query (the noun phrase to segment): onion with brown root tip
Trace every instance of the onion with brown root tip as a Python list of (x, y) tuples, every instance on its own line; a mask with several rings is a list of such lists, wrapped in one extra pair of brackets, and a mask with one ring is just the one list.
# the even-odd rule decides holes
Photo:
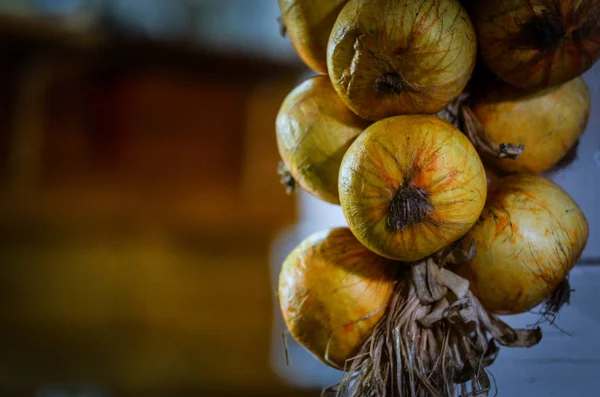
[(327, 73), (327, 63), (326, 59), (327, 45), (331, 31), (339, 13), (348, 0), (278, 0), (281, 12), (281, 21), (283, 25), (283, 31), (289, 35), (292, 44), (305, 64), (315, 71), (321, 73)]
[(591, 107), (590, 93), (583, 78), (576, 78), (566, 83), (537, 92), (526, 91), (511, 86), (494, 77), (489, 71), (484, 70), (474, 78), (469, 87), (463, 93), (444, 109), (438, 113), (438, 116), (452, 123), (467, 135), (488, 167), (492, 167), (498, 174), (508, 174), (520, 172), (543, 173), (566, 167), (576, 158), (576, 151), (580, 136), (584, 131), (589, 118)]
[(346, 362), (354, 357), (362, 344), (372, 332), (375, 326), (384, 315), (400, 271), (403, 265), (381, 257), (373, 253), (360, 244), (347, 228), (337, 228), (313, 234), (292, 251), (285, 260), (279, 277), (278, 296), (281, 309), (288, 330), (298, 342), (323, 362), (335, 368), (344, 369)]
[(461, 93), (468, 81), (474, 68), (477, 47), (475, 32), (468, 15), (457, 0), (426, 0), (422, 1), (400, 0), (350, 0), (340, 13), (331, 33), (327, 51), (328, 72), (334, 86), (345, 103), (362, 118), (376, 121), (389, 116), (412, 113), (436, 113)]
[[(533, 309), (551, 294), (563, 281), (582, 253), (588, 238), (588, 225), (584, 215), (571, 197), (556, 184), (544, 178), (534, 175), (521, 174), (505, 178), (490, 187), (487, 203), (479, 221), (465, 237), (465, 242), (474, 241), (477, 254), (472, 260), (460, 263), (455, 269), (457, 273), (470, 281), (471, 289), (486, 309), (501, 314), (517, 314)], [(569, 287), (563, 285), (563, 291)]]
[(292, 189), (295, 181), (306, 191), (323, 200), (335, 204), (339, 204), (338, 187), (338, 175), (341, 162), (346, 150), (358, 135), (370, 124), (361, 119), (349, 110), (338, 97), (327, 76), (314, 76), (296, 87), (285, 99), (276, 118), (276, 135), (279, 152), (286, 167), (285, 171), (281, 168), (282, 182)]
[(600, 2), (596, 0), (500, 0), (496, 1), (474, 0), (470, 11), (476, 28), (482, 58), (490, 69), (498, 76), (508, 83), (521, 88), (539, 89), (563, 83), (579, 76), (591, 67), (600, 56)]
[[(474, 92), (467, 105), (463, 106), (464, 128), (486, 160), (502, 171), (509, 173), (521, 172), (542, 173), (551, 169), (572, 149), (584, 131), (590, 115), (591, 101), (589, 90), (583, 79), (577, 78), (566, 83), (535, 93), (527, 93), (506, 84), (489, 84), (486, 88)], [(500, 147), (503, 143), (508, 142), (525, 149), (517, 158), (496, 155), (485, 146), (486, 142), (494, 147)]]
[(485, 309), (470, 291), (468, 281), (446, 269), (444, 265), (447, 259), (470, 260), (475, 253), (472, 249), (465, 251), (455, 245), (411, 266), (411, 270), (397, 286), (385, 317), (380, 321), (351, 364), (348, 373), (340, 383), (325, 391), (340, 397), (429, 397), (433, 396), (454, 397), (484, 397), (489, 395), (492, 385), (485, 368), (493, 363), (499, 351), (498, 345), (513, 347), (531, 347), (541, 340), (541, 329), (519, 330), (513, 329)]
[(412, 261), (421, 259), (438, 251), (463, 236), (477, 220), (484, 206), (487, 187), (485, 170), (473, 146), (461, 132), (449, 123), (433, 115), (404, 115), (381, 120), (368, 127), (354, 142), (345, 155), (340, 169), (339, 182), (340, 202), (348, 225), (357, 238), (371, 250), (381, 255), (395, 260)]

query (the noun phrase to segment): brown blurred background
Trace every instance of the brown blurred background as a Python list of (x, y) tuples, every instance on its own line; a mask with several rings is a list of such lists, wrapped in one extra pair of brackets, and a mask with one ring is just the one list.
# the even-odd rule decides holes
[[(262, 44), (254, 29), (266, 30), (264, 20), (248, 12), (267, 2), (224, 2), (219, 9), (210, 1), (0, 1), (0, 319), (0, 395), (39, 397), (317, 395), (315, 391), (294, 391), (277, 378), (269, 361), (274, 294), (269, 271), (269, 245), (279, 230), (295, 221), (295, 203), (278, 184), (274, 119), (282, 99), (306, 71), (292, 54), (288, 41), (278, 37), (275, 45)], [(211, 16), (245, 6), (234, 14), (246, 24), (241, 26), (231, 18), (211, 23)], [(278, 36), (276, 20), (269, 14), (269, 35)], [(253, 42), (253, 47), (235, 40), (242, 35)], [(226, 33), (227, 23), (232, 24), (240, 35)], [(135, 17), (149, 12), (153, 19)], [(181, 9), (169, 12), (168, 3)], [(262, 45), (271, 53), (259, 53)], [(214, 30), (219, 23), (224, 34)]]

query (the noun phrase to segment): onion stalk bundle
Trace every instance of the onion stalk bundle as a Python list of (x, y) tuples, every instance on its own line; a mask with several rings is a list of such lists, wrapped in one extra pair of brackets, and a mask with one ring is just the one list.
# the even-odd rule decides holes
[(348, 372), (342, 381), (324, 392), (341, 397), (375, 397), (486, 396), (493, 387), (485, 368), (493, 363), (499, 351), (498, 345), (510, 347), (531, 347), (541, 340), (540, 328), (515, 330), (484, 308), (470, 290), (468, 281), (448, 270), (444, 265), (447, 260), (465, 260), (472, 259), (474, 251), (466, 252), (455, 245), (422, 261), (410, 264), (411, 270), (397, 286), (386, 315), (379, 323), (352, 362)]

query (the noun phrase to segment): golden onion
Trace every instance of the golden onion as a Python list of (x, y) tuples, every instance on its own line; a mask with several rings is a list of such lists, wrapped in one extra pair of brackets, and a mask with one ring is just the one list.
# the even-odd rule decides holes
[(331, 31), (339, 13), (348, 0), (279, 0), (280, 9), (285, 30), (288, 34), (293, 45), (299, 55), (306, 65), (317, 72), (323, 73), (327, 72), (326, 54), (327, 50), (327, 45)]
[(489, 158), (494, 166), (505, 172), (516, 172), (525, 171), (535, 173), (541, 173), (549, 170), (561, 160), (575, 144), (586, 127), (590, 113), (590, 94), (583, 79), (577, 78), (566, 83), (535, 93), (525, 93), (506, 84), (493, 84), (474, 97), (471, 108), (482, 129), (481, 133), (485, 134), (488, 139), (497, 144), (508, 142), (519, 145), (524, 145), (524, 151), (517, 159), (505, 158)]
[(363, 342), (369, 337), (374, 327), (383, 316), (393, 292), (398, 264), (374, 254), (359, 243), (347, 228), (338, 228), (313, 234), (292, 251), (285, 260), (279, 278), (278, 294), (280, 306), (287, 328), (296, 341), (325, 363), (339, 369), (343, 369), (347, 361), (353, 358)]
[(486, 309), (501, 314), (515, 314), (531, 310), (545, 299), (561, 282), (579, 258), (586, 244), (588, 236), (588, 224), (582, 212), (570, 196), (556, 184), (544, 178), (529, 174), (521, 174), (507, 177), (491, 185), (486, 205), (480, 219), (465, 237), (465, 244), (475, 243), (476, 255), (473, 259), (456, 267), (456, 272), (470, 281), (470, 288)]
[(338, 176), (340, 164), (347, 149), (353, 141), (364, 129), (369, 124), (355, 115), (342, 103), (332, 86), (327, 76), (315, 76), (295, 88), (285, 99), (276, 118), (276, 135), (279, 152), (290, 173), (302, 188), (317, 197), (330, 203), (339, 204), (338, 191)]
[(340, 170), (339, 183), (340, 202), (349, 227), (358, 239), (370, 249), (383, 256), (402, 261), (414, 261), (434, 253), (458, 239), (468, 231), (478, 218), (485, 203), (487, 187), (486, 173), (478, 155), (469, 140), (454, 126), (438, 117), (431, 115), (404, 115), (381, 120), (368, 127), (353, 143), (344, 157)]
[(351, 0), (340, 13), (331, 33), (327, 54), (328, 70), (333, 84), (344, 102), (356, 113), (364, 119), (377, 120), (394, 115), (412, 113), (437, 113), (462, 92), (470, 77), (474, 67), (477, 46), (475, 33), (468, 15), (457, 0), (427, 0), (423, 1), (399, 0)]

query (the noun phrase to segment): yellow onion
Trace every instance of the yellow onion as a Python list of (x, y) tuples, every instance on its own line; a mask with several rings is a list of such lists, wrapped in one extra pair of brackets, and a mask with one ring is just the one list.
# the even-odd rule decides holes
[(578, 206), (569, 195), (554, 183), (541, 177), (529, 174), (521, 174), (507, 177), (490, 186), (487, 203), (479, 221), (466, 236), (464, 242), (475, 242), (476, 255), (473, 259), (456, 267), (456, 272), (470, 281), (470, 288), (486, 309), (499, 314), (515, 314), (531, 310), (551, 294), (563, 280), (579, 258), (586, 244), (588, 236), (587, 221)]
[(332, 86), (327, 76), (316, 76), (307, 80), (292, 91), (283, 102), (276, 119), (276, 135), (279, 152), (289, 172), (302, 188), (317, 197), (330, 203), (339, 204), (338, 191), (338, 176), (340, 164), (347, 149), (353, 141), (369, 124), (355, 115), (342, 103)]
[(414, 261), (434, 253), (463, 236), (477, 220), (484, 206), (487, 188), (486, 173), (478, 155), (469, 140), (454, 126), (438, 117), (431, 115), (404, 115), (381, 120), (368, 127), (353, 143), (344, 157), (340, 170), (339, 183), (340, 202), (348, 225), (357, 238), (371, 250), (388, 258), (405, 261)]
[(363, 342), (369, 337), (374, 327), (383, 316), (394, 290), (395, 277), (399, 264), (376, 255), (361, 245), (347, 228), (337, 228), (313, 234), (292, 251), (285, 260), (279, 278), (278, 294), (280, 306), (287, 328), (296, 341), (325, 363), (339, 369), (343, 369), (347, 361), (353, 358)]
[(375, 120), (394, 115), (412, 113), (436, 113), (443, 108), (463, 90), (471, 75), (474, 66), (477, 46), (475, 33), (468, 15), (457, 0), (428, 0), (422, 1), (400, 0), (351, 0), (341, 12), (333, 28), (328, 45), (327, 59), (329, 74), (334, 86), (345, 103), (362, 118)]
[(525, 171), (535, 173), (541, 173), (549, 170), (565, 156), (578, 140), (585, 128), (590, 114), (590, 94), (583, 79), (577, 78), (566, 83), (532, 94), (528, 94), (506, 84), (493, 84), (480, 94), (474, 96), (471, 109), (480, 126), (482, 134), (497, 145), (507, 142), (524, 146), (524, 151), (517, 159), (496, 157), (488, 159), (494, 166), (505, 172), (514, 172)]
[(517, 87), (538, 89), (563, 83), (580, 75), (591, 67), (600, 55), (600, 2), (596, 0), (509, 0), (487, 1), (479, 0), (473, 2), (471, 14), (476, 28), (482, 57), (490, 69), (502, 79)]
[(326, 53), (328, 40), (333, 26), (339, 13), (348, 0), (279, 0), (279, 4), (282, 16), (282, 21), (287, 32), (294, 47), (304, 63), (316, 72), (327, 73)]

